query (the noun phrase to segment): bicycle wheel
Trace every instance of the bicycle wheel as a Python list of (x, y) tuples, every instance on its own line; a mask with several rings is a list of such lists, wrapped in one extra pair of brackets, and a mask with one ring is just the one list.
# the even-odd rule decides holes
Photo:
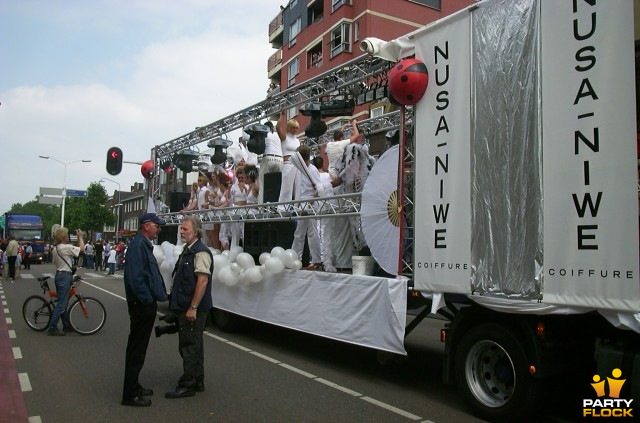
[(32, 329), (38, 331), (44, 331), (48, 327), (52, 314), (51, 306), (45, 298), (37, 295), (34, 295), (27, 298), (23, 305), (23, 317), (28, 326)]
[(71, 327), (80, 335), (90, 335), (99, 331), (104, 325), (106, 321), (106, 309), (100, 301), (91, 297), (82, 297), (76, 299), (70, 307), (68, 311), (69, 319)]

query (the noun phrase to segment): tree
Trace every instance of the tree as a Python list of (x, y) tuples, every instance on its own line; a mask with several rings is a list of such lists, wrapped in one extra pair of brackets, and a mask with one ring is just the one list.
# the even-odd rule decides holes
[(67, 228), (79, 228), (89, 232), (90, 237), (94, 231), (101, 230), (104, 225), (113, 225), (115, 222), (115, 216), (107, 206), (108, 196), (104, 187), (100, 184), (96, 182), (92, 182), (87, 189), (87, 197), (83, 198), (77, 197), (67, 198), (65, 216)]

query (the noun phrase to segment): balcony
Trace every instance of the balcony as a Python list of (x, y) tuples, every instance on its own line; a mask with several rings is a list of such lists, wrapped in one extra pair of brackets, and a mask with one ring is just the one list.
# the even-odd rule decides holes
[(268, 78), (272, 79), (275, 74), (281, 70), (282, 66), (282, 49), (277, 50), (268, 60)]
[(269, 41), (274, 48), (278, 48), (282, 47), (283, 41), (283, 32), (284, 27), (283, 22), (283, 13), (281, 12), (270, 22), (269, 27)]

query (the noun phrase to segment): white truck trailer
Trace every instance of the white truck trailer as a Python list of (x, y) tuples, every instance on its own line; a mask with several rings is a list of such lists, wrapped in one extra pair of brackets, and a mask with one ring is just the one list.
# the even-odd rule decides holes
[[(260, 284), (213, 285), (214, 319), (224, 327), (237, 315), (403, 355), (403, 337), (428, 314), (447, 317), (442, 333), (445, 349), (445, 382), (457, 384), (475, 414), (490, 420), (515, 421), (544, 406), (539, 402), (547, 381), (572, 378), (589, 390), (578, 410), (586, 417), (639, 415), (634, 406), (640, 399), (640, 285), (638, 277), (638, 159), (633, 133), (637, 132), (634, 45), (634, 10), (637, 0), (486, 0), (389, 43), (367, 38), (360, 46), (372, 55), (392, 63), (412, 55), (426, 63), (430, 79), (426, 94), (416, 105), (398, 113), (390, 126), (400, 126), (404, 135), (399, 147), (383, 154), (369, 176), (362, 194), (329, 200), (320, 212), (301, 207), (286, 215), (271, 206), (261, 206), (250, 213), (231, 210), (216, 218), (249, 221), (290, 220), (313, 217), (333, 218), (344, 213), (360, 216), (367, 244), (377, 262), (391, 277), (364, 276), (291, 270), (265, 278)], [(407, 305), (429, 304), (423, 313), (406, 326)], [(153, 150), (157, 162), (170, 153), (169, 145), (184, 146), (180, 138)], [(173, 225), (181, 221), (179, 212), (163, 216)], [(395, 218), (385, 216), (388, 205), (397, 206)], [(231, 117), (220, 121), (228, 128)]]

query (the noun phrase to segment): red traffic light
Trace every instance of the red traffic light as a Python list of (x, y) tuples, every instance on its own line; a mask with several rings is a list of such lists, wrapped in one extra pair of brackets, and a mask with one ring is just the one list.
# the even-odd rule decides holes
[(121, 149), (117, 147), (110, 147), (107, 153), (106, 171), (111, 175), (116, 175), (120, 173), (122, 169), (123, 158), (123, 154)]

